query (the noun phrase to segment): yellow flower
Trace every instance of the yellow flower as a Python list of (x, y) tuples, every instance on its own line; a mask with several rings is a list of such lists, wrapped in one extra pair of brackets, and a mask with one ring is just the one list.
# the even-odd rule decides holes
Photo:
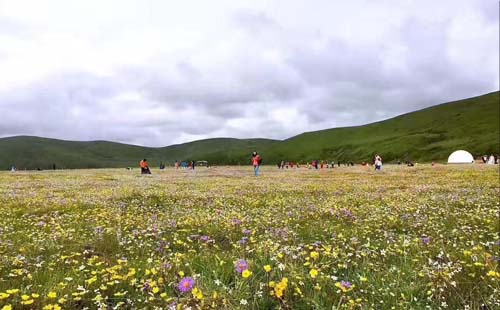
[(7, 293), (0, 292), (0, 300), (8, 298), (10, 295), (11, 294)]
[(165, 298), (167, 297), (167, 293), (164, 292), (160, 294), (160, 297)]
[(34, 300), (33, 299), (29, 299), (29, 300), (22, 301), (21, 304), (25, 305), (29, 305), (34, 303)]
[(498, 272), (496, 272), (492, 270), (488, 272), (487, 275), (491, 277), (499, 277), (500, 279), (500, 273)]
[(319, 253), (315, 251), (313, 251), (310, 253), (310, 257), (314, 259), (315, 260), (319, 257)]
[(21, 298), (23, 301), (30, 299), (30, 296), (28, 295), (22, 295)]
[(3, 306), (1, 310), (12, 310), (12, 306), (10, 304), (8, 305)]
[(288, 281), (288, 279), (287, 278), (283, 278), (279, 283), (274, 286), (274, 293), (278, 298), (282, 298), (287, 287)]
[(180, 277), (184, 277), (185, 273), (183, 271), (179, 271), (178, 274)]
[(39, 297), (41, 295), (34, 293), (31, 294), (32, 298), (36, 298), (35, 299)]
[(7, 293), (12, 295), (18, 293), (19, 291), (19, 289), (10, 289), (6, 291)]
[(153, 293), (155, 294), (159, 292), (160, 291), (159, 287), (154, 287), (152, 290)]
[(64, 304), (67, 300), (63, 297), (61, 297), (58, 301), (59, 304)]
[(201, 290), (196, 287), (192, 290), (193, 297), (194, 296), (196, 299), (201, 300), (203, 299), (203, 294)]
[(318, 270), (314, 269), (311, 269), (309, 273), (312, 278), (314, 278), (319, 274)]
[(366, 282), (369, 280), (367, 278), (362, 276), (363, 277), (360, 277), (361, 282)]
[(57, 293), (55, 292), (49, 292), (47, 296), (49, 297), (47, 298), (52, 298), (52, 299), (57, 297)]
[(273, 268), (269, 265), (265, 265), (264, 268), (264, 269), (266, 272), (270, 272), (272, 269)]
[(247, 278), (251, 276), (252, 274), (252, 272), (247, 269), (245, 269), (242, 273), (243, 278)]
[(270, 286), (268, 287), (274, 288), (276, 284), (275, 281), (270, 281), (268, 285)]

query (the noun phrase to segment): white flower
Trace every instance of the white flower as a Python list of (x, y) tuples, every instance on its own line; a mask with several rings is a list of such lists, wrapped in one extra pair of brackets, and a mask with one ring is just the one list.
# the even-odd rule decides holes
[(217, 286), (220, 286), (221, 285), (221, 281), (218, 279), (217, 279), (214, 281)]
[(241, 299), (240, 302), (241, 305), (247, 305), (248, 303), (246, 299)]
[(285, 267), (284, 264), (280, 263), (279, 265), (278, 263), (278, 269), (282, 271), (286, 268)]

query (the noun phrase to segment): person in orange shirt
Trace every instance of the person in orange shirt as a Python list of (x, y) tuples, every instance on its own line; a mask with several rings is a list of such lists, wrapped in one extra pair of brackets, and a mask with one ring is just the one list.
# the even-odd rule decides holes
[(151, 174), (149, 167), (149, 164), (148, 164), (146, 159), (144, 159), (140, 161), (141, 173), (142, 174)]
[(257, 177), (259, 173), (259, 170), (262, 160), (260, 156), (260, 155), (257, 154), (257, 152), (253, 152), (252, 161), (254, 169), (255, 176)]

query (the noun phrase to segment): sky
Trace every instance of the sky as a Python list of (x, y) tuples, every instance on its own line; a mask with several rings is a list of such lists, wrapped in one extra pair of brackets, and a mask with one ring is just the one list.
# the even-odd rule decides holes
[(324, 0), (228, 1), (96, 0), (75, 1), (21, 0), (0, 0), (0, 136), (31, 135), (70, 140), (105, 140), (156, 147), (215, 137), (284, 139), (308, 131), (370, 123), (437, 104), (499, 90), (499, 3), (495, 0), (358, 0), (340, 1)]

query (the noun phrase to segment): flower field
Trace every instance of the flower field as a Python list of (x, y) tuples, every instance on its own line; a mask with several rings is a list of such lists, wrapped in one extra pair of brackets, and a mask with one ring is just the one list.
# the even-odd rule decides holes
[(0, 309), (345, 309), (500, 309), (499, 166), (429, 166), (412, 167), (388, 166), (378, 173), (366, 167), (345, 167), (316, 171), (303, 168), (283, 170), (264, 166), (258, 178), (254, 177), (252, 167), (233, 167), (197, 168), (195, 172), (169, 169), (163, 171), (153, 170), (152, 176), (141, 176), (137, 169), (130, 171), (118, 169), (0, 173)]

